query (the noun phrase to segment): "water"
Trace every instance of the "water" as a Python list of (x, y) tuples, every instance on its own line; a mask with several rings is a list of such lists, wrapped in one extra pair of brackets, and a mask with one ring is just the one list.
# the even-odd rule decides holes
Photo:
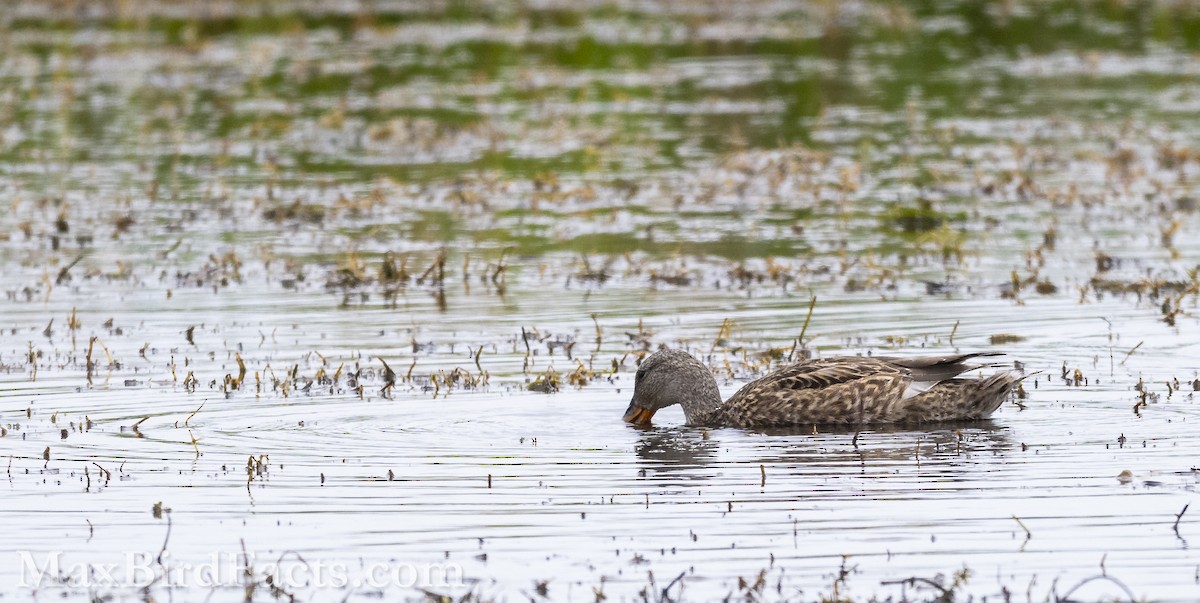
[[(988, 600), (1053, 600), (1089, 578), (1071, 597), (1188, 601), (1200, 596), (1193, 513), (1198, 443), (1189, 424), (1195, 409), (1197, 214), (1195, 11), (1164, 3), (1143, 9), (1063, 3), (978, 10), (944, 2), (925, 5), (565, 6), (349, 6), (298, 13), (154, 3), (58, 18), (39, 2), (3, 10), (0, 112), (0, 423), (6, 497), (0, 582), (2, 597), (131, 600), (422, 599), (427, 592), (501, 600), (685, 599), (934, 599), (945, 589)], [(1021, 398), (984, 423), (856, 433), (685, 428), (678, 408), (659, 412), (651, 429), (622, 423), (637, 357), (661, 344), (687, 347), (713, 367), (725, 396), (796, 351), (819, 355), (1004, 350), (1033, 373)], [(32, 588), (25, 583), (53, 557), (63, 575)], [(549, 369), (562, 380), (556, 394), (528, 390)]]

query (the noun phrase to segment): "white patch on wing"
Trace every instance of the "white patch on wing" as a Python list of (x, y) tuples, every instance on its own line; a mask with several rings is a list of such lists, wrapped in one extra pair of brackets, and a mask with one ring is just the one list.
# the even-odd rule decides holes
[(907, 400), (927, 391), (936, 385), (940, 381), (910, 381), (903, 392), (901, 399), (903, 400)]

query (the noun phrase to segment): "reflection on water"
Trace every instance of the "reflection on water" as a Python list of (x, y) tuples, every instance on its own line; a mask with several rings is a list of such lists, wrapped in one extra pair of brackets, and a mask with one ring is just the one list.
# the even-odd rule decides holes
[(706, 476), (706, 471), (717, 459), (719, 442), (711, 436), (708, 429), (685, 427), (642, 427), (630, 425), (630, 429), (636, 429), (642, 432), (635, 449), (636, 455), (648, 476), (654, 478), (662, 477), (676, 479), (684, 477), (703, 480)]
[(920, 465), (921, 459), (936, 461), (944, 477), (957, 466), (969, 468), (976, 464), (970, 460), (977, 456), (1004, 457), (1012, 447), (1008, 427), (991, 420), (948, 427), (944, 424), (918, 430), (877, 428), (865, 432), (816, 430), (812, 427), (751, 430), (719, 429), (680, 426), (674, 427), (646, 427), (630, 425), (629, 429), (640, 432), (635, 452), (648, 477), (678, 480), (683, 477), (703, 479), (724, 463), (720, 454), (722, 436), (749, 437), (749, 457), (737, 462), (788, 467), (801, 474), (808, 470), (827, 471), (835, 469), (844, 473), (854, 468), (863, 475), (876, 468), (893, 468), (900, 464)]

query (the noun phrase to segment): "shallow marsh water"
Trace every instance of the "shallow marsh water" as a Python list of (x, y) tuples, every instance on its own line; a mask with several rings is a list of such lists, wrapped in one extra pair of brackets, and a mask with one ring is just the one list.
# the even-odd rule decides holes
[[(268, 577), (269, 567), (343, 564), (355, 580), (371, 569), (462, 572), (462, 586), (428, 580), (429, 592), (503, 600), (682, 599), (934, 599), (939, 583), (976, 598), (1050, 601), (1092, 576), (1074, 598), (1135, 597), (1183, 601), (1200, 598), (1199, 524), (1184, 509), (1196, 492), (1197, 262), (1196, 48), (1200, 14), (1191, 5), (1016, 4), (980, 11), (951, 4), (586, 5), (487, 4), (468, 10), (389, 4), (291, 12), (276, 7), (140, 3), (60, 18), (49, 3), (3, 9), (0, 174), (0, 451), (6, 456), (2, 598), (172, 600), (425, 598), (415, 586), (325, 587)], [(982, 424), (844, 433), (685, 428), (678, 410), (663, 411), (648, 430), (621, 423), (638, 356), (663, 344), (688, 347), (712, 365), (725, 394), (791, 356), (1005, 349), (1032, 373), (1022, 398)], [(102, 582), (25, 586), (25, 552), (41, 566), (57, 550), (65, 572), (82, 563), (130, 572), (128, 552), (167, 557), (146, 571), (222, 562), (216, 589), (183, 572), (141, 590)], [(529, 391), (550, 369), (560, 382), (556, 393)], [(255, 554), (249, 578), (233, 558), (244, 550)]]

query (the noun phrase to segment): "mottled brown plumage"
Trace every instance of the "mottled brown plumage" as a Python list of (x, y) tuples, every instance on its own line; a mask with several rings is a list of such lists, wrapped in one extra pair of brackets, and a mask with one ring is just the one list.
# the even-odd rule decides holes
[(633, 423), (647, 423), (657, 410), (677, 403), (682, 405), (689, 425), (756, 427), (804, 425), (858, 425), (980, 420), (986, 418), (1002, 404), (1020, 378), (1014, 371), (1003, 371), (984, 378), (959, 378), (960, 373), (995, 365), (966, 363), (970, 359), (999, 354), (980, 353), (935, 357), (894, 358), (890, 357), (838, 357), (808, 361), (785, 367), (745, 385), (723, 404), (712, 372), (690, 355), (680, 350), (662, 350), (646, 358), (637, 372), (634, 395), (624, 419)]

